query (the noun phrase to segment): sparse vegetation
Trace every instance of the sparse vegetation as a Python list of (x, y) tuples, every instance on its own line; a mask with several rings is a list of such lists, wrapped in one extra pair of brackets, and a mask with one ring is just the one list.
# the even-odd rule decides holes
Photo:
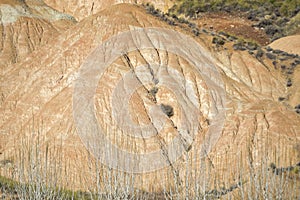
[[(90, 189), (84, 192), (80, 191), (72, 191), (61, 186), (58, 175), (61, 175), (61, 163), (52, 164), (56, 162), (50, 159), (51, 155), (54, 151), (45, 151), (39, 142), (25, 144), (31, 146), (22, 146), (17, 161), (11, 169), (13, 168), (14, 180), (0, 175), (0, 198), (9, 199), (67, 199), (138, 199), (228, 199), (298, 199), (300, 195), (298, 188), (300, 177), (299, 167), (300, 163), (286, 167), (280, 167), (279, 160), (286, 159), (282, 156), (273, 162), (270, 162), (267, 158), (263, 159), (258, 167), (254, 167), (252, 161), (253, 157), (240, 157), (241, 160), (234, 164), (229, 164), (234, 170), (237, 166), (240, 171), (236, 174), (232, 175), (233, 181), (229, 181), (229, 177), (226, 176), (218, 178), (214, 173), (213, 168), (207, 159), (202, 160), (201, 168), (195, 170), (189, 167), (193, 158), (187, 152), (184, 156), (186, 160), (184, 165), (175, 165), (165, 175), (168, 181), (172, 182), (172, 186), (165, 184), (160, 192), (146, 192), (136, 188), (135, 182), (136, 174), (128, 174), (108, 168), (97, 162), (90, 161), (90, 175), (93, 182), (81, 182), (85, 185), (89, 185)], [(179, 178), (177, 173), (173, 173), (179, 168), (187, 174), (183, 177)], [(249, 159), (246, 165), (241, 165), (244, 159)], [(250, 155), (252, 151), (248, 148)], [(284, 152), (283, 148), (279, 151)], [(59, 153), (55, 155), (60, 157)]]
[(53, 188), (48, 187), (45, 185), (43, 185), (44, 190), (38, 190), (38, 188), (42, 185), (38, 185), (35, 183), (22, 183), (5, 177), (0, 175), (0, 198), (3, 199), (21, 199), (19, 200), (28, 199), (43, 199), (47, 200), (52, 199), (54, 200), (61, 199), (69, 200), (90, 199), (88, 194), (84, 192), (78, 191), (73, 191), (65, 189)]
[(300, 4), (298, 0), (290, 0), (286, 1), (282, 0), (251, 0), (253, 1), (245, 0), (212, 0), (208, 1), (200, 0), (177, 0), (177, 3), (170, 11), (175, 13), (184, 14), (187, 16), (193, 17), (201, 12), (220, 11), (232, 12), (239, 11), (246, 11), (251, 10), (251, 15), (254, 19), (256, 15), (260, 15), (262, 10), (264, 9), (270, 13), (274, 12), (275, 15), (279, 16), (283, 15), (284, 16), (295, 16), (299, 12), (299, 8)]
[(159, 18), (159, 19), (164, 21), (168, 23), (169, 25), (176, 26), (175, 20), (180, 20), (175, 16), (177, 15), (172, 15), (171, 17), (168, 15), (167, 15), (158, 9), (155, 8), (153, 4), (147, 3), (148, 4), (143, 4), (144, 7), (149, 14), (154, 15), (154, 16)]
[(300, 2), (297, 0), (291, 0), (287, 1), (281, 0), (270, 0), (266, 1), (262, 0), (255, 0), (251, 1), (247, 0), (212, 0), (208, 1), (198, 0), (177, 0), (177, 4), (168, 11), (173, 15), (185, 15), (186, 17), (195, 18), (199, 17), (204, 12), (230, 12), (228, 13), (239, 12), (244, 13), (246, 17), (256, 23), (253, 26), (264, 29), (267, 35), (273, 40), (280, 38), (286, 35), (292, 34), (299, 31), (300, 17), (299, 10), (300, 12)]
[(213, 37), (212, 42), (213, 44), (220, 45), (221, 46), (225, 44), (225, 40), (221, 37)]
[(287, 82), (287, 87), (291, 87), (292, 85), (292, 80), (289, 78)]
[(174, 26), (178, 26), (180, 23), (181, 27), (183, 25), (187, 25), (190, 30), (195, 36), (199, 36), (200, 35), (200, 31), (198, 27), (193, 23), (181, 17), (177, 17), (177, 15), (168, 13), (164, 13), (158, 9), (155, 9), (155, 8), (152, 4), (148, 3), (147, 4), (143, 4), (144, 8), (146, 9), (148, 13), (157, 17), (161, 20), (167, 22), (169, 25)]
[(163, 104), (161, 104), (161, 108), (164, 113), (169, 117), (172, 117), (174, 115), (174, 111), (172, 106)]
[(276, 55), (275, 55), (272, 53), (268, 53), (270, 52), (266, 53), (267, 58), (271, 59), (272, 60), (276, 59)]
[(233, 45), (233, 49), (236, 50), (245, 51), (246, 49), (245, 45), (245, 41), (241, 39), (240, 39)]
[(279, 96), (278, 101), (283, 101), (287, 98), (283, 97), (280, 97)]
[(256, 53), (256, 58), (258, 58), (258, 59), (262, 57), (263, 57), (264, 53), (264, 52), (260, 47)]
[[(295, 110), (297, 114), (300, 114), (300, 105), (299, 103), (296, 107), (295, 105)], [(299, 166), (300, 168), (300, 163)]]
[(287, 24), (286, 22), (285, 30), (284, 28), (285, 35), (290, 35), (300, 33), (299, 26), (300, 28), (300, 11), (295, 17), (291, 18), (291, 19)]
[(157, 87), (153, 87), (150, 91), (151, 95), (154, 97), (155, 97), (158, 91), (158, 88)]

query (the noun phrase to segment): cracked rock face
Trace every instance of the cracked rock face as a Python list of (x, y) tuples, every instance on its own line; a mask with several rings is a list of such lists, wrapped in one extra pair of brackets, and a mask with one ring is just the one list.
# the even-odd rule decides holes
[[(168, 168), (149, 173), (136, 175), (136, 186), (149, 191), (158, 191), (161, 187), (159, 180), (175, 170), (178, 175), (177, 181), (184, 182), (186, 160), (190, 158), (189, 169), (209, 174), (213, 183), (214, 178), (225, 180), (230, 183), (234, 183), (241, 168), (247, 176), (248, 169), (279, 162), (282, 167), (299, 161), (300, 118), (293, 110), (278, 101), (278, 97), (286, 92), (285, 77), (272, 66), (270, 60), (258, 60), (245, 51), (217, 50), (210, 44), (211, 36), (202, 35), (194, 38), (200, 45), (204, 54), (210, 55), (215, 60), (214, 64), (221, 76), (226, 93), (226, 117), (220, 136), (206, 156), (206, 164), (211, 167), (211, 171), (203, 171), (199, 157), (200, 147), (207, 138), (207, 131), (212, 126), (210, 113), (212, 102), (219, 100), (208, 94), (208, 83), (186, 59), (169, 52), (156, 50), (133, 51), (113, 61), (100, 77), (93, 100), (92, 108), (95, 109), (95, 118), (104, 130), (107, 138), (118, 147), (138, 153), (150, 152), (161, 148), (155, 137), (148, 140), (143, 137), (135, 139), (120, 130), (120, 125), (112, 121), (114, 108), (111, 103), (115, 88), (123, 88), (126, 92), (127, 85), (120, 81), (121, 77), (133, 68), (137, 77), (144, 73), (138, 66), (146, 66), (150, 61), (156, 64), (149, 67), (156, 73), (160, 72), (155, 65), (168, 67), (163, 72), (174, 77), (177, 81), (182, 83), (185, 93), (180, 97), (187, 102), (197, 106), (199, 114), (196, 119), (188, 122), (199, 124), (199, 129), (192, 145), (185, 148), (186, 153)], [(41, 47), (28, 56), (27, 59), (14, 65), (13, 69), (9, 70), (1, 80), (0, 123), (0, 158), (6, 155), (13, 155), (22, 143), (22, 139), (27, 137), (33, 140), (40, 136), (44, 138), (43, 145), (48, 145), (52, 148), (59, 146), (64, 169), (62, 182), (69, 187), (88, 189), (86, 184), (82, 184), (83, 180), (89, 183), (90, 169), (94, 160), (87, 150), (78, 134), (78, 126), (73, 119), (73, 105), (74, 83), (79, 76), (81, 67), (93, 50), (106, 40), (116, 34), (129, 30), (133, 27), (158, 27), (176, 30), (192, 37), (191, 34), (177, 27), (172, 27), (154, 17), (149, 15), (140, 7), (133, 5), (119, 4), (105, 10), (84, 20), (57, 37), (55, 41), (49, 41), (49, 45)], [(179, 99), (170, 88), (159, 85), (154, 77), (150, 82), (142, 82), (123, 105), (124, 99), (119, 98), (117, 108), (127, 107), (132, 121), (138, 125), (155, 123), (151, 118), (151, 106), (156, 106), (155, 113), (166, 119), (166, 126), (160, 131), (159, 140), (169, 144), (178, 134), (179, 122), (183, 114), (179, 103)], [(200, 64), (204, 68), (209, 61), (204, 55)], [(171, 188), (174, 180), (165, 179)], [(119, 119), (127, 120), (124, 113)], [(149, 76), (149, 72), (142, 76)], [(118, 115), (118, 109), (114, 112)]]

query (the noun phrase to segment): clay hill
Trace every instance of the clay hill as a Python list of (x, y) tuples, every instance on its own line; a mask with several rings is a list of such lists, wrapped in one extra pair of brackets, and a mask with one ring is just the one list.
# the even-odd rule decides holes
[[(212, 198), (239, 198), (243, 195), (256, 195), (256, 199), (262, 199), (264, 195), (277, 196), (278, 186), (276, 181), (265, 193), (261, 193), (265, 187), (263, 181), (276, 180), (285, 177), (284, 183), (287, 189), (282, 191), (283, 198), (293, 194), (295, 198), (299, 198), (299, 174), (295, 169), (300, 160), (300, 118), (297, 106), (300, 102), (299, 81), (300, 58), (295, 53), (300, 51), (296, 45), (294, 50), (286, 49), (286, 43), (275, 42), (269, 47), (258, 47), (252, 48), (246, 43), (237, 43), (228, 36), (205, 30), (196, 29), (166, 16), (151, 13), (141, 6), (130, 4), (120, 4), (109, 6), (103, 0), (103, 4), (76, 2), (69, 4), (57, 1), (45, 2), (59, 11), (74, 14), (75, 18), (81, 21), (73, 25), (72, 18), (56, 11), (39, 1), (33, 1), (32, 5), (16, 2), (12, 6), (9, 0), (1, 5), (2, 25), (7, 37), (2, 37), (1, 63), (6, 67), (11, 63), (1, 78), (0, 89), (1, 96), (0, 103), (0, 173), (12, 178), (18, 177), (35, 172), (36, 167), (25, 169), (37, 160), (31, 160), (32, 156), (38, 156), (47, 167), (41, 167), (45, 172), (45, 177), (51, 177), (56, 180), (54, 186), (60, 185), (73, 190), (98, 192), (107, 189), (105, 185), (113, 181), (110, 187), (121, 188), (131, 194), (129, 189), (138, 190), (153, 194), (163, 194), (166, 189), (171, 191), (164, 195), (194, 195), (200, 192)], [(178, 83), (184, 92), (176, 95), (170, 87), (140, 82), (141, 86), (133, 92), (128, 104), (132, 120), (138, 125), (155, 123), (149, 118), (152, 105), (162, 107), (166, 124), (159, 134), (159, 140), (168, 144), (180, 134), (182, 116), (187, 116), (187, 127), (196, 123), (199, 128), (192, 144), (185, 149), (186, 153), (170, 166), (157, 171), (140, 174), (123, 174), (98, 164), (78, 135), (80, 127), (74, 116), (74, 88), (82, 65), (94, 58), (91, 54), (102, 42), (117, 34), (149, 27), (156, 27), (177, 31), (195, 40), (200, 47), (199, 57), (201, 66), (214, 66), (220, 74), (224, 87), (226, 102), (221, 102), (225, 110), (225, 118), (220, 135), (202, 158), (198, 156), (202, 152), (201, 145), (205, 142), (214, 140), (208, 134), (209, 128), (218, 125), (211, 116), (224, 110), (219, 107), (214, 107), (214, 103), (222, 101), (209, 93), (209, 84), (194, 66), (182, 56), (165, 50), (155, 49), (128, 52), (112, 62), (99, 79), (95, 92), (92, 108), (96, 110), (95, 118), (104, 130), (107, 138), (118, 147), (139, 154), (156, 150), (161, 148), (161, 143), (157, 143), (156, 138), (133, 138), (123, 133), (118, 125), (112, 121), (115, 107), (111, 104), (116, 86), (127, 90), (126, 84), (119, 86), (119, 80), (131, 70), (138, 74), (138, 66), (147, 66), (156, 73), (157, 68), (152, 66), (168, 66), (164, 76), (171, 76), (174, 83)], [(191, 113), (196, 110), (199, 116), (194, 118), (186, 114), (185, 109)], [(4, 14), (4, 10), (17, 13), (18, 17), (8, 17), (13, 15)], [(124, 99), (120, 99), (115, 106), (122, 107)], [(123, 119), (129, 117), (120, 111), (119, 117)], [(212, 73), (208, 73), (206, 78), (216, 79)], [(37, 143), (40, 151), (37, 155), (35, 149)], [(260, 170), (261, 174), (252, 174), (256, 170)], [(4, 24), (3, 16), (8, 18)], [(110, 43), (117, 47), (118, 43)], [(92, 71), (87, 77), (94, 75)], [(197, 106), (194, 110), (190, 106)], [(132, 188), (125, 188), (132, 184)]]

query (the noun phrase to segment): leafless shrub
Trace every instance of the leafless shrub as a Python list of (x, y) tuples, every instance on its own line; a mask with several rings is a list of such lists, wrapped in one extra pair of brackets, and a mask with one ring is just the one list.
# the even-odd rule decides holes
[[(300, 173), (300, 167), (296, 164), (286, 167), (281, 167), (281, 161), (289, 159), (289, 154), (283, 154), (275, 160), (271, 160), (267, 157), (263, 158), (260, 165), (255, 165), (253, 159), (252, 150), (249, 146), (248, 155), (245, 155), (238, 151), (236, 155), (238, 158), (235, 164), (228, 164), (227, 157), (220, 163), (224, 163), (224, 167), (228, 167), (224, 173), (218, 173), (209, 158), (200, 158), (191, 151), (185, 153), (181, 162), (175, 164), (164, 173), (162, 188), (159, 192), (144, 191), (137, 183), (141, 183), (143, 176), (127, 173), (112, 169), (103, 165), (98, 161), (94, 159), (92, 155), (88, 158), (89, 172), (90, 176), (89, 179), (83, 180), (82, 184), (88, 186), (87, 191), (81, 192), (68, 190), (62, 186), (61, 181), (66, 181), (67, 177), (62, 177), (65, 169), (63, 164), (64, 160), (60, 158), (61, 146), (51, 147), (38, 135), (34, 142), (30, 139), (24, 139), (14, 160), (11, 174), (4, 174), (17, 181), (8, 183), (0, 179), (0, 189), (3, 198), (22, 199), (299, 199), (300, 195), (299, 187)], [(279, 152), (285, 152), (283, 148)], [(93, 183), (89, 182), (91, 179)]]

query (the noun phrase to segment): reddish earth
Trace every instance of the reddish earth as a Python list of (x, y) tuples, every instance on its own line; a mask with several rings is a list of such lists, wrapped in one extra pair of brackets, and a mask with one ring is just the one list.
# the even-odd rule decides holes
[(241, 14), (233, 14), (222, 12), (220, 13), (204, 13), (199, 16), (199, 19), (193, 21), (200, 27), (201, 27), (213, 30), (219, 32), (219, 31), (223, 31), (233, 35), (238, 36), (255, 41), (262, 45), (266, 45), (266, 44), (270, 43), (270, 40), (263, 30), (253, 27), (252, 28), (253, 22), (247, 19), (246, 18), (246, 17)]

